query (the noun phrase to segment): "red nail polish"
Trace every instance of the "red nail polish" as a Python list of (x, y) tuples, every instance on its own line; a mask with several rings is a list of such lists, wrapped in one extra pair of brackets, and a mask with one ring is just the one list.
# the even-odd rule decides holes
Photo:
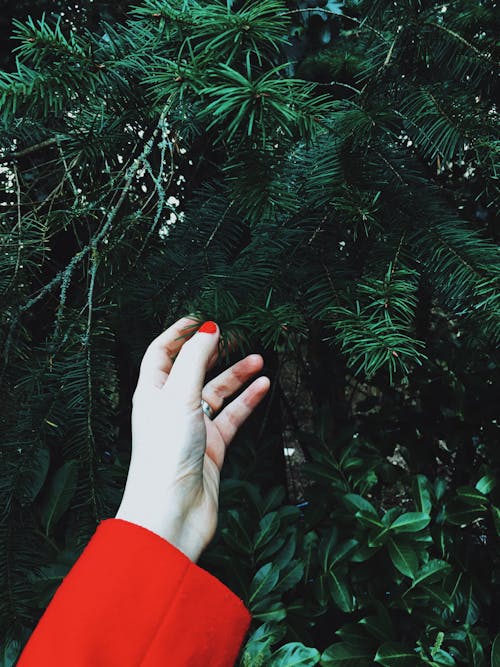
[(212, 321), (207, 321), (199, 328), (199, 332), (211, 333), (215, 333), (217, 330), (217, 325)]

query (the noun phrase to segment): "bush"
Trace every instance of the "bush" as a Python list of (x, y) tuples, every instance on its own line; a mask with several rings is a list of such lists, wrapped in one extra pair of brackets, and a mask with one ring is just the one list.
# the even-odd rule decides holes
[[(219, 538), (204, 556), (204, 563), (245, 600), (253, 615), (253, 631), (244, 647), (240, 665), (390, 665), (486, 665), (497, 628), (496, 616), (498, 590), (493, 563), (498, 562), (499, 508), (493, 475), (471, 471), (469, 484), (456, 487), (442, 476), (427, 477), (394, 465), (356, 433), (346, 432), (334, 442), (324, 442), (310, 433), (299, 434), (309, 445), (314, 460), (303, 467), (309, 481), (304, 501), (297, 504), (283, 504), (284, 490), (278, 486), (263, 496), (255, 483), (239, 478), (225, 479)], [(499, 658), (491, 652), (491, 665)]]

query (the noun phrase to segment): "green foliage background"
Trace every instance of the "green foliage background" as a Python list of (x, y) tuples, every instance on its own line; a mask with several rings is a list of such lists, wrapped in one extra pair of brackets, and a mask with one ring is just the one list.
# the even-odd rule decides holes
[[(218, 535), (199, 563), (225, 581), (249, 605), (254, 621), (239, 661), (240, 666), (500, 665), (500, 587), (498, 579), (500, 519), (498, 423), (499, 327), (498, 192), (498, 14), (492, 1), (327, 2), (146, 0), (135, 6), (87, 1), (70, 15), (59, 5), (18, 5), (16, 21), (0, 27), (14, 36), (13, 52), (4, 48), (0, 75), (1, 153), (0, 249), (2, 426), (0, 481), (0, 666), (11, 667), (61, 581), (103, 518), (113, 516), (121, 499), (130, 457), (130, 406), (140, 360), (149, 340), (185, 313), (216, 320), (222, 331), (220, 368), (250, 352), (261, 352), (273, 385), (269, 396), (239, 433), (225, 467)], [(237, 335), (241, 348), (229, 353), (226, 342)]]

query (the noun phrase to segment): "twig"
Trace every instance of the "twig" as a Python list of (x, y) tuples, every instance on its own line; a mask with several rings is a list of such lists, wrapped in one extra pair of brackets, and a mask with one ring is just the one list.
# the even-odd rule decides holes
[[(336, 12), (322, 8), (304, 8), (302, 9), (290, 10), (286, 12), (289, 14), (307, 12), (314, 12), (318, 13), (318, 11), (355, 22), (362, 28), (365, 24), (365, 22), (343, 13), (340, 14)], [(379, 31), (372, 26), (366, 23), (366, 27), (382, 38), (385, 39), (384, 35)]]
[(95, 440), (92, 423), (92, 410), (93, 406), (92, 385), (91, 356), (90, 333), (92, 320), (93, 306), (93, 296), (96, 276), (98, 265), (98, 254), (95, 241), (92, 244), (90, 280), (89, 290), (87, 300), (88, 310), (87, 327), (84, 341), (83, 343), (86, 354), (87, 390), (88, 394), (87, 417), (87, 435), (89, 466), (89, 475), (91, 492), (93, 515), (97, 524), (99, 520), (96, 495), (95, 492), (95, 480), (94, 476), (93, 463), (95, 455)]
[(47, 147), (54, 145), (58, 143), (61, 137), (59, 136), (55, 136), (47, 139), (37, 144), (9, 154), (3, 157), (0, 164), (3, 164), (12, 160), (12, 159), (16, 159), (32, 153)]
[(17, 252), (16, 265), (14, 273), (9, 284), (9, 288), (13, 284), (18, 272), (20, 264), (22, 244), (22, 226), (21, 203), (21, 195), (20, 184), (18, 175), (18, 171), (15, 166), (13, 170), (16, 184), (16, 191), (17, 207), (18, 219), (17, 223), (18, 231), (18, 245)]
[(391, 269), (390, 275), (391, 279), (392, 279), (395, 269), (397, 263), (399, 259), (399, 257), (402, 247), (406, 235), (406, 231), (402, 233), (402, 234), (395, 254), (393, 263)]
[(445, 32), (464, 44), (469, 48), (475, 52), (479, 57), (485, 61), (490, 64), (494, 64), (492, 56), (486, 53), (482, 52), (469, 42), (462, 36), (454, 31), (442, 25), (432, 22), (427, 23), (435, 28)]
[(221, 217), (211, 234), (204, 247), (205, 260), (208, 268), (209, 265), (208, 260), (208, 255), (207, 250), (215, 235), (220, 228), (227, 215), (234, 204), (234, 200), (231, 200), (228, 206)]
[(339, 86), (344, 87), (355, 92), (356, 93), (361, 95), (362, 91), (350, 85), (339, 81), (333, 80), (327, 83), (317, 82), (318, 87), (319, 86)]
[(308, 241), (308, 245), (311, 245), (314, 240), (316, 236), (322, 228), (322, 226), (327, 219), (329, 215), (329, 213), (327, 213), (322, 219), (316, 228)]
[(321, 263), (326, 273), (328, 281), (336, 301), (336, 302), (339, 307), (341, 303), (336, 289), (334, 284), (327, 266), (325, 264), (323, 260), (321, 260)]
[(385, 163), (396, 176), (400, 182), (404, 185), (407, 185), (406, 181), (405, 181), (399, 173), (392, 165), (386, 157), (378, 151), (376, 149), (375, 152)]
[(387, 54), (385, 60), (383, 64), (383, 67), (387, 67), (389, 65), (397, 40), (399, 34), (402, 28), (401, 24), (397, 30), (394, 38)]

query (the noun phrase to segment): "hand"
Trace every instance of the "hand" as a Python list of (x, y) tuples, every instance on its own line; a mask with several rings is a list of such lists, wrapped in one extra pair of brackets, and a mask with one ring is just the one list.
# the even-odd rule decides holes
[[(132, 455), (124, 495), (116, 517), (142, 525), (165, 538), (195, 562), (214, 536), (217, 524), (220, 473), (227, 449), (239, 428), (265, 396), (270, 386), (269, 378), (260, 376), (212, 420), (201, 410), (201, 397), (217, 412), (227, 398), (237, 391), (263, 367), (263, 358), (257, 354), (251, 354), (224, 371), (204, 386), (206, 372), (214, 365), (218, 357), (219, 328), (213, 333), (194, 332), (198, 322), (192, 318), (184, 316), (149, 344), (142, 360), (138, 382), (133, 398), (132, 421)], [(184, 335), (188, 340), (178, 339)]]

